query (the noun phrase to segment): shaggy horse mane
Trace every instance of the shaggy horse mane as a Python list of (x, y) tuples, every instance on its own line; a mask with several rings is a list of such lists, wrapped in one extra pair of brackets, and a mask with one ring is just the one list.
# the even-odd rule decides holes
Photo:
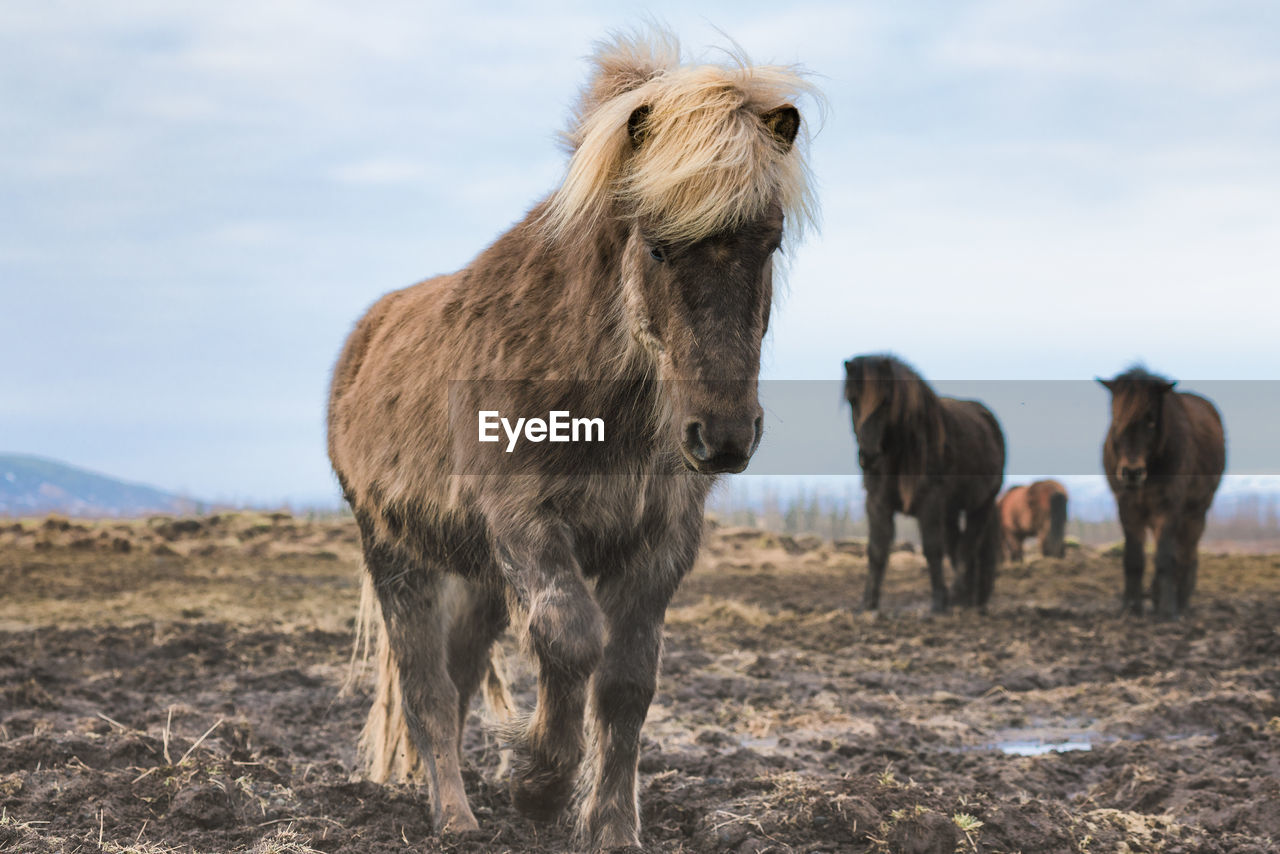
[(889, 421), (897, 427), (908, 430), (922, 441), (918, 445), (922, 457), (930, 447), (939, 454), (945, 442), (945, 423), (943, 419), (940, 399), (924, 379), (908, 364), (890, 354), (857, 357), (847, 363), (850, 378), (855, 380), (859, 387), (858, 416), (860, 421), (868, 417), (882, 404), (887, 404)]
[(779, 199), (793, 235), (815, 221), (816, 207), (805, 157), (807, 135), (802, 127), (794, 145), (783, 145), (761, 118), (765, 113), (791, 104), (800, 95), (817, 93), (794, 66), (753, 65), (741, 52), (733, 54), (734, 65), (682, 65), (680, 45), (672, 33), (658, 31), (643, 35), (619, 35), (599, 45), (592, 59), (594, 72), (582, 94), (565, 140), (572, 151), (565, 178), (544, 209), (543, 224), (551, 238), (566, 238), (590, 230), (603, 217), (618, 213), (646, 222), (648, 238), (664, 242), (692, 242), (735, 227), (759, 215), (775, 197)]
[(892, 355), (883, 354), (857, 357), (846, 363), (847, 383), (856, 384), (858, 397), (854, 414), (858, 425), (882, 406), (888, 407), (887, 415), (897, 454), (897, 472), (904, 506), (909, 506), (921, 480), (940, 465), (946, 444), (947, 430), (942, 401), (924, 379), (909, 365)]
[(1112, 393), (1116, 408), (1113, 420), (1117, 432), (1122, 432), (1132, 423), (1146, 414), (1152, 395), (1172, 390), (1176, 383), (1164, 377), (1151, 372), (1141, 365), (1134, 365), (1112, 379), (1105, 382), (1106, 386)]

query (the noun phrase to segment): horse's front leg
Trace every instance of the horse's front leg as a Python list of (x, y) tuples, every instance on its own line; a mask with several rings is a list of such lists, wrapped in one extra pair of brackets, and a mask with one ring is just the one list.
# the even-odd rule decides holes
[(1142, 579), (1145, 561), (1145, 518), (1129, 507), (1126, 502), (1118, 502), (1120, 520), (1122, 525), (1124, 538), (1123, 561), (1124, 582), (1123, 611), (1134, 616), (1141, 616), (1143, 612), (1143, 600)]
[(606, 617), (608, 640), (601, 665), (593, 679), (590, 692), (593, 730), (593, 777), (580, 813), (580, 832), (593, 851), (639, 845), (639, 822), (636, 786), (641, 729), (656, 688), (662, 648), (663, 624), (666, 608), (680, 578), (688, 571), (696, 554), (696, 545), (681, 557), (657, 560), (656, 566), (639, 567), (637, 573), (623, 572), (601, 578), (597, 588), (597, 599)]
[(528, 612), (524, 626), (529, 647), (539, 663), (539, 676), (536, 709), (523, 731), (514, 735), (511, 786), (513, 803), (521, 813), (538, 820), (550, 820), (563, 810), (571, 798), (584, 746), (583, 728), (586, 682), (601, 660), (604, 628), (601, 613), (583, 579), (566, 535), (550, 525), (520, 535), (499, 537), (499, 552), (505, 573)]
[(1179, 562), (1178, 573), (1177, 606), (1180, 613), (1188, 610), (1196, 584), (1198, 565), (1198, 544), (1207, 522), (1203, 513), (1197, 516), (1193, 515), (1181, 524), (1178, 529)]
[(1157, 618), (1163, 620), (1176, 619), (1179, 615), (1179, 597), (1180, 553), (1176, 524), (1167, 516), (1158, 530), (1156, 545), (1154, 585), (1154, 607)]
[(889, 499), (883, 494), (884, 490), (879, 488), (868, 492), (866, 507), (869, 529), (867, 552), (868, 564), (868, 573), (861, 607), (866, 611), (877, 611), (880, 606), (881, 590), (895, 531), (894, 511)]

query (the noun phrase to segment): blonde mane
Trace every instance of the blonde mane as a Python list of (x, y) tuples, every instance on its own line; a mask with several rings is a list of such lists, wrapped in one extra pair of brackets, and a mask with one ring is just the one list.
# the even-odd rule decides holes
[[(794, 144), (786, 147), (766, 127), (760, 116), (815, 91), (794, 67), (754, 66), (739, 54), (734, 65), (681, 65), (679, 44), (670, 33), (660, 32), (646, 36), (620, 36), (599, 47), (593, 58), (595, 72), (582, 95), (573, 124), (565, 136), (573, 151), (564, 182), (547, 203), (544, 222), (552, 237), (573, 235), (602, 217), (621, 214), (647, 223), (646, 237), (665, 242), (691, 242), (737, 226), (759, 215), (775, 197), (781, 202), (791, 235), (797, 235), (816, 218), (816, 207), (805, 157), (808, 137), (803, 124)], [(629, 127), (634, 112), (647, 107), (638, 128)], [(633, 145), (633, 129), (644, 142)]]

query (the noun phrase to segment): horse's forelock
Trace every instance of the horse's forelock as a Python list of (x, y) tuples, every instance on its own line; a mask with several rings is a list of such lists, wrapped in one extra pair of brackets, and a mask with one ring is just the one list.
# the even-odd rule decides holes
[(862, 382), (859, 387), (856, 416), (856, 424), (860, 427), (874, 413), (881, 402), (879, 385), (872, 383)]
[(1113, 391), (1113, 428), (1116, 433), (1123, 433), (1138, 419), (1146, 413), (1148, 406), (1148, 396), (1140, 389), (1131, 384), (1118, 384)]
[(1111, 390), (1113, 399), (1113, 431), (1121, 435), (1140, 419), (1145, 418), (1153, 401), (1160, 398), (1170, 385), (1167, 379), (1138, 368), (1134, 368), (1112, 380)]
[[(732, 66), (678, 66), (678, 45), (667, 35), (652, 41), (625, 37), (601, 49), (595, 57), (596, 73), (584, 94), (574, 126), (566, 137), (574, 148), (565, 179), (548, 204), (544, 221), (553, 237), (582, 234), (583, 226), (616, 211), (652, 224), (652, 239), (674, 242), (694, 241), (748, 222), (777, 198), (793, 235), (814, 220), (815, 210), (802, 139), (783, 145), (760, 118), (762, 113), (785, 105), (813, 89), (795, 69), (773, 66), (753, 66), (741, 58)], [(639, 107), (645, 107), (643, 144), (633, 146), (628, 122)]]

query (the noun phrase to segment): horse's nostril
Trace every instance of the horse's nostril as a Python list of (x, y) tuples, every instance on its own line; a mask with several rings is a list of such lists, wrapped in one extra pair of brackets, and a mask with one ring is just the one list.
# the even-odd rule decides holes
[(741, 471), (755, 451), (763, 425), (762, 417), (742, 418), (711, 413), (694, 418), (684, 420), (682, 432), (682, 449), (686, 459), (698, 465), (699, 470), (710, 472)]
[(697, 460), (706, 462), (711, 456), (703, 434), (703, 423), (695, 418), (685, 422), (684, 435), (685, 447), (690, 456)]

